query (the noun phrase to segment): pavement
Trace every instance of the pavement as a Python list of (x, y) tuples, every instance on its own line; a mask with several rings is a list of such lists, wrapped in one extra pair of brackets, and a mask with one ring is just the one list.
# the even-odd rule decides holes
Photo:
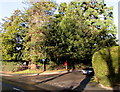
[(37, 73), (20, 73), (20, 74), (8, 72), (4, 72), (0, 71), (0, 76), (12, 76), (16, 75), (25, 76), (29, 76), (42, 75), (46, 75), (57, 74), (61, 74), (69, 72), (65, 70), (57, 70), (55, 71), (45, 71)]
[[(88, 76), (82, 75), (81, 71), (73, 71), (73, 72), (71, 71), (69, 72), (61, 70), (62, 71), (49, 71), (38, 73), (21, 74), (1, 73), (0, 75), (4, 78), (2, 79), (7, 79), (7, 80), (19, 82), (19, 83), (23, 83), (36, 86), (37, 87), (38, 87), (49, 90), (69, 90), (80, 91), (87, 92), (85, 91), (90, 91), (92, 92), (93, 90), (97, 92), (98, 91), (106, 91), (104, 92), (109, 91), (113, 89), (109, 89), (101, 87), (100, 85), (92, 81), (91, 82), (92, 76)], [(119, 90), (120, 90), (120, 89), (116, 89)]]

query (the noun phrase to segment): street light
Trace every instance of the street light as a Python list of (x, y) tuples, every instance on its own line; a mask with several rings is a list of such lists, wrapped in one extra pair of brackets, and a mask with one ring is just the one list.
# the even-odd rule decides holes
[(45, 59), (42, 59), (43, 63), (43, 66), (45, 72), (46, 70)]

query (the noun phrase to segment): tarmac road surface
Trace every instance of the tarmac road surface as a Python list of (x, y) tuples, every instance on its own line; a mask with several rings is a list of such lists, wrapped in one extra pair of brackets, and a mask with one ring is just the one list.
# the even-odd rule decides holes
[[(41, 92), (47, 92), (47, 90), (40, 88), (36, 87), (33, 85), (25, 85), (24, 83), (20, 83), (11, 81), (4, 79), (3, 78), (1, 83), (0, 81), (0, 84), (2, 84), (2, 92), (28, 92), (36, 90), (36, 91), (39, 90)], [(48, 92), (49, 92), (49, 91), (48, 90)]]
[(96, 83), (92, 83), (90, 82), (92, 77), (93, 76), (89, 76), (81, 75), (83, 74), (79, 71), (75, 71), (73, 72), (68, 73), (68, 72), (60, 74), (53, 74), (41, 75), (37, 75), (25, 76), (17, 74), (16, 75), (8, 76), (3, 76), (2, 81), (2, 85), (3, 83), (2, 87), (3, 92), (5, 92), (3, 91), (7, 89), (10, 90), (17, 90), (14, 92), (18, 91), (16, 92), (31, 92), (29, 91), (38, 92), (59, 92), (57, 91), (62, 92), (70, 92), (71, 90), (75, 92), (77, 91), (78, 92), (82, 92), (80, 91), (86, 92), (86, 90), (90, 90), (87, 92), (90, 92), (91, 89), (91, 92), (94, 90), (94, 92), (99, 90), (100, 91), (104, 91), (106, 92), (106, 90), (102, 88), (97, 84)]

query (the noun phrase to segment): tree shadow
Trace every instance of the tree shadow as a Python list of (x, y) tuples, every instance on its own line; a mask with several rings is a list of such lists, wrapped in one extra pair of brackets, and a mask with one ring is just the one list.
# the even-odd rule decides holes
[(87, 85), (90, 81), (93, 76), (89, 76), (85, 75), (87, 76), (82, 80), (84, 81), (80, 82), (79, 86), (78, 86), (72, 90), (77, 91), (78, 90), (79, 91), (83, 91), (86, 87)]
[[(101, 52), (100, 50), (99, 53), (101, 55), (102, 59), (104, 59), (106, 63), (108, 70), (108, 74), (104, 76), (108, 77), (107, 78), (110, 84), (110, 85), (113, 89), (113, 91), (111, 92), (115, 92), (120, 90), (120, 86), (119, 88), (120, 84), (120, 47), (118, 47), (118, 54), (117, 52), (118, 58), (118, 63), (119, 67), (118, 65), (117, 69), (115, 67), (113, 64), (113, 60), (111, 54), (111, 49), (109, 48), (107, 48), (107, 57), (106, 59), (106, 54)], [(86, 76), (86, 78), (79, 84), (80, 85), (75, 88), (72, 90), (78, 91), (76, 90), (83, 91), (89, 82), (91, 80), (92, 76)], [(116, 74), (116, 70), (118, 71)], [(117, 81), (118, 84), (116, 84)], [(115, 87), (116, 86), (118, 87)]]
[(64, 73), (51, 78), (49, 78), (40, 82), (35, 83), (34, 85), (41, 84), (39, 83), (44, 83), (52, 80), (62, 76), (68, 74), (69, 72), (65, 73)]
[[(108, 75), (106, 75), (107, 78), (110, 84), (110, 85), (113, 89), (113, 91), (119, 90), (118, 86), (120, 83), (120, 47), (118, 47), (118, 54), (117, 52), (118, 56), (118, 66), (119, 67), (115, 68), (115, 66), (113, 66), (113, 62), (114, 62), (111, 55), (111, 50), (112, 49), (108, 48), (107, 49), (108, 56), (107, 59), (105, 53), (103, 53), (99, 51), (100, 54), (102, 58), (102, 60), (103, 58), (106, 63), (108, 70)], [(118, 71), (116, 74), (116, 70)], [(118, 84), (116, 84), (117, 81)], [(116, 85), (117, 87), (118, 88), (115, 87)], [(117, 62), (116, 61), (116, 63), (117, 63)]]

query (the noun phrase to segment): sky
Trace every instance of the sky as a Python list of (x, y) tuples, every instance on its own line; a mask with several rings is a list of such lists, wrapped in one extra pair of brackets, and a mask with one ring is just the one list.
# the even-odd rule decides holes
[[(2, 18), (6, 17), (10, 17), (14, 11), (14, 10), (18, 9), (23, 10), (25, 9), (23, 8), (27, 6), (21, 2), (25, 1), (24, 0), (0, 0), (0, 22), (2, 22)], [(117, 27), (118, 27), (118, 1), (120, 1), (120, 0), (104, 0), (104, 1), (107, 5), (108, 6), (113, 6), (114, 10), (113, 9), (114, 18), (114, 22)], [(60, 4), (62, 2), (69, 2), (73, 0), (55, 0), (53, 1), (57, 1), (55, 2)]]

